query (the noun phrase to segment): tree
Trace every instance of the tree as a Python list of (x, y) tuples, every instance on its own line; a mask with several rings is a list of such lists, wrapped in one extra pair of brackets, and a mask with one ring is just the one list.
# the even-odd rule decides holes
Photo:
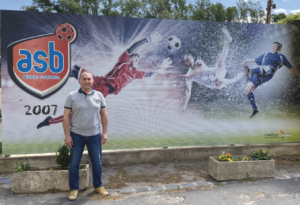
[(212, 4), (210, 1), (211, 0), (197, 0), (196, 5), (195, 5), (193, 10), (193, 14), (191, 18), (193, 20), (197, 20), (210, 21), (212, 19), (210, 11), (210, 8)]
[(251, 0), (246, 1), (242, 0), (237, 0), (236, 5), (237, 3), (237, 8), (239, 15), (238, 19), (240, 22), (253, 23), (262, 23), (266, 20), (263, 18), (265, 15), (265, 13), (259, 1)]
[(33, 0), (32, 5), (30, 6), (22, 6), (21, 9), (23, 10), (30, 11), (43, 12), (62, 13), (83, 14), (89, 14), (98, 15), (99, 13), (99, 6), (100, 0), (56, 0), (58, 1), (52, 0)]
[(237, 20), (239, 17), (239, 13), (236, 7), (234, 6), (232, 7), (228, 7), (226, 10), (226, 14), (225, 18), (226, 16), (226, 21), (228, 22), (237, 21)]
[(223, 5), (220, 3), (215, 3), (217, 4), (212, 4), (209, 10), (210, 10), (211, 16), (211, 20), (214, 21), (218, 21), (225, 22), (226, 18), (226, 10), (225, 10)]
[(275, 23), (280, 21), (286, 18), (287, 17), (285, 13), (280, 13), (278, 14), (271, 14), (271, 19), (274, 21), (272, 22), (276, 22)]

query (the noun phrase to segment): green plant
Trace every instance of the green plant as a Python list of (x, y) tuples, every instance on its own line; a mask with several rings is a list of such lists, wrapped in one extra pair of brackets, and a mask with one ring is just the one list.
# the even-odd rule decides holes
[(0, 147), (2, 147), (2, 142), (0, 142)]
[(269, 154), (267, 153), (270, 153), (270, 150), (267, 149), (266, 151), (262, 151), (261, 148), (258, 152), (254, 152), (252, 151), (250, 155), (249, 159), (254, 160), (271, 160), (271, 157), (267, 155)]
[(30, 165), (28, 159), (26, 164), (23, 160), (14, 160), (14, 172), (21, 172), (30, 170)]
[(60, 148), (58, 149), (58, 153), (56, 153), (56, 160), (55, 160), (57, 164), (61, 166), (62, 169), (67, 169), (70, 163), (69, 156), (70, 150), (68, 146), (63, 142), (63, 145), (60, 145)]
[(247, 173), (247, 180), (250, 181), (254, 181), (254, 178), (252, 177)]
[(85, 165), (80, 165), (80, 169), (86, 169), (87, 165), (83, 164)]

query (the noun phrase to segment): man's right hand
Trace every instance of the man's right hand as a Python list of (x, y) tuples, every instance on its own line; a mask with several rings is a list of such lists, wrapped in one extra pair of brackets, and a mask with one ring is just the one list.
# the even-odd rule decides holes
[(73, 140), (71, 136), (69, 135), (67, 136), (65, 136), (65, 144), (70, 148), (72, 148), (73, 142)]
[(161, 41), (162, 40), (162, 36), (157, 32), (153, 33), (155, 34), (150, 35), (150, 39), (152, 43), (156, 43)]

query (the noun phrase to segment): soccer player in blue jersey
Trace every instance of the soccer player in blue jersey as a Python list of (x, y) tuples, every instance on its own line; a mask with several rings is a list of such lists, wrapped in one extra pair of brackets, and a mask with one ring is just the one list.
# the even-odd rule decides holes
[[(284, 55), (280, 53), (282, 49), (282, 44), (278, 42), (274, 42), (272, 52), (267, 53), (263, 54), (257, 58), (244, 61), (243, 67), (246, 73), (247, 81), (246, 90), (248, 98), (253, 109), (253, 112), (250, 117), (251, 118), (258, 114), (259, 112), (258, 108), (255, 102), (253, 91), (259, 86), (268, 81), (272, 79), (276, 71), (284, 65), (293, 73), (300, 77), (299, 73), (290, 63)], [(254, 69), (250, 69), (245, 65), (250, 62), (257, 63), (258, 67)]]

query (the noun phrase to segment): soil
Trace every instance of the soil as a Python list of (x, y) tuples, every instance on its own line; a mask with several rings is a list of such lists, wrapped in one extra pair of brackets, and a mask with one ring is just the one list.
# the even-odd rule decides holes
[(300, 155), (290, 155), (288, 156), (282, 156), (276, 157), (272, 157), (275, 161), (276, 166), (277, 164), (281, 165), (279, 164), (284, 165), (300, 165)]
[[(131, 170), (126, 166), (113, 166), (105, 167), (104, 170), (107, 170), (107, 175), (109, 172), (108, 182), (105, 186), (105, 188), (110, 189), (121, 189), (130, 186), (134, 184), (138, 186), (147, 186), (151, 187), (166, 184), (182, 183), (184, 182), (188, 183), (198, 181), (212, 181), (213, 179), (207, 172), (207, 162), (201, 161), (189, 161), (181, 162), (177, 161), (165, 163), (136, 165), (131, 165)], [(105, 172), (102, 176), (106, 176)]]

